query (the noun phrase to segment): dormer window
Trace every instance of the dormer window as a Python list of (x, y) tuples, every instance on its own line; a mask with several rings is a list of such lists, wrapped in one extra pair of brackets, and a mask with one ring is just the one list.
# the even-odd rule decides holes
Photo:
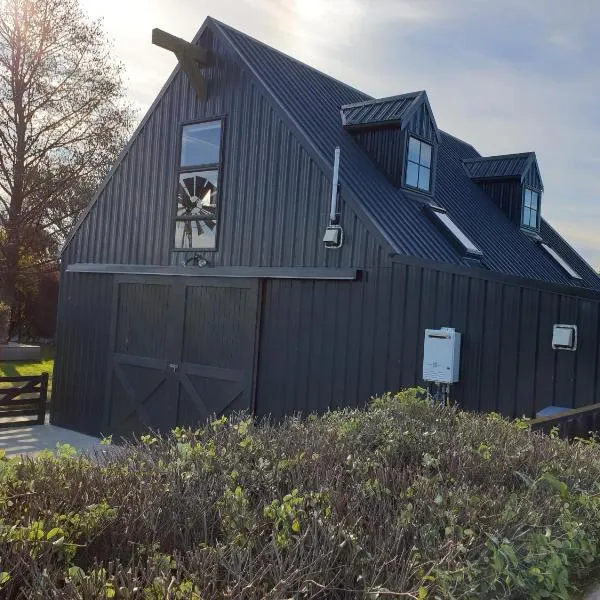
[(540, 193), (530, 188), (526, 187), (524, 189), (524, 194), (522, 216), (521, 226), (524, 228), (537, 231), (539, 228), (540, 204)]
[(493, 200), (512, 222), (525, 233), (538, 239), (541, 220), (541, 198), (543, 190), (543, 185), (535, 153), (531, 152), (465, 159), (463, 161), (465, 169), (474, 182)]
[(344, 105), (341, 108), (341, 120), (344, 127), (356, 142), (376, 163), (393, 185), (425, 193), (432, 193), (434, 186), (434, 168), (436, 148), (441, 142), (441, 135), (438, 129), (426, 93), (422, 91)]
[(408, 138), (407, 161), (406, 165), (405, 186), (415, 188), (422, 191), (429, 192), (431, 185), (431, 170), (433, 149), (432, 145), (417, 138), (409, 135)]

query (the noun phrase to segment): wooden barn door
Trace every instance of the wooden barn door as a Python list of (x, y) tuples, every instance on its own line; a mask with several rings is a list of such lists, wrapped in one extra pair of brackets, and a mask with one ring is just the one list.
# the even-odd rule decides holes
[(258, 305), (258, 286), (256, 280), (151, 276), (119, 276), (115, 281), (109, 381), (107, 387), (107, 404), (106, 431), (121, 436), (152, 429), (164, 432), (178, 425), (195, 425), (212, 415), (250, 408), (253, 387)]
[(256, 343), (258, 299), (257, 281), (245, 279), (212, 279), (202, 278), (202, 281), (187, 281), (185, 288), (184, 316), (180, 359), (178, 369), (179, 394), (178, 399), (177, 424), (192, 426), (214, 414), (218, 415), (251, 407)]
[(175, 312), (175, 289), (170, 278), (139, 280), (116, 277), (113, 310), (112, 352), (110, 357), (107, 393), (108, 414), (106, 430), (122, 436), (151, 429), (167, 430), (175, 426), (176, 413), (172, 399), (177, 390), (172, 376), (171, 358), (177, 352), (178, 334), (172, 319)]

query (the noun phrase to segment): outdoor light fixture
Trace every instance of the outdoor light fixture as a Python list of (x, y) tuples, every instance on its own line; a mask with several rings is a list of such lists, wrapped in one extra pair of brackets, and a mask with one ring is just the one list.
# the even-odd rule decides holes
[(208, 265), (208, 260), (201, 255), (196, 253), (185, 261), (185, 267), (190, 265), (198, 267), (204, 267)]

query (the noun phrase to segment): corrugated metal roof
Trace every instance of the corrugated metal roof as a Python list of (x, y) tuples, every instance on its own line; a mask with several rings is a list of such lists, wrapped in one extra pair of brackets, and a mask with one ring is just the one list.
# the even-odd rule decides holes
[[(420, 194), (396, 188), (370, 158), (353, 140), (340, 122), (340, 108), (346, 105), (374, 101), (371, 97), (228, 26), (211, 19), (243, 61), (247, 68), (272, 96), (304, 144), (327, 170), (333, 169), (333, 156), (336, 145), (341, 147), (340, 176), (342, 196), (351, 200), (357, 211), (372, 223), (397, 253), (463, 266), (463, 257), (423, 212), (422, 207), (427, 198)], [(485, 265), (492, 271), (565, 285), (574, 285), (571, 280), (533, 239), (520, 231), (468, 175), (464, 167), (465, 161), (485, 162), (472, 146), (442, 131), (438, 154), (434, 201), (446, 209), (456, 223), (483, 252)], [(600, 279), (592, 268), (546, 223), (542, 222), (541, 234), (545, 242), (556, 248), (581, 276), (586, 287), (600, 290)], [(516, 164), (533, 153), (514, 155)]]
[(402, 120), (410, 110), (417, 103), (424, 92), (415, 92), (386, 98), (378, 99), (345, 105), (341, 107), (342, 124), (348, 127), (354, 127), (370, 125), (378, 123), (394, 123), (401, 124)]
[(517, 154), (503, 155), (464, 160), (464, 164), (466, 169), (470, 176), (474, 179), (505, 178), (521, 178), (533, 163), (535, 159), (535, 153), (531, 152)]

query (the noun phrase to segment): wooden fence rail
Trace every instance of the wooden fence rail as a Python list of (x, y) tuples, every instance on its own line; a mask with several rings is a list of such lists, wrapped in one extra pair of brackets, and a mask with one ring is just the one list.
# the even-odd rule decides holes
[(590, 433), (600, 433), (600, 404), (593, 404), (554, 415), (534, 419), (530, 421), (530, 426), (533, 431), (539, 431), (549, 434), (553, 428), (557, 427), (559, 436), (564, 439), (572, 439), (575, 437), (589, 437)]
[(26, 376), (0, 377), (0, 428), (38, 424), (44, 424), (45, 418), (49, 373), (43, 373), (38, 376)]

